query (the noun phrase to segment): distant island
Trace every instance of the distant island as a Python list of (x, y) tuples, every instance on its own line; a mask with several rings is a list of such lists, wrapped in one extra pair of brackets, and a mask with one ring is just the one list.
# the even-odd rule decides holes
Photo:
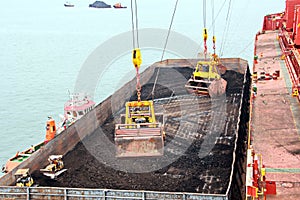
[(89, 4), (89, 7), (100, 8), (111, 8), (111, 5), (109, 5), (102, 1), (96, 1), (92, 4)]

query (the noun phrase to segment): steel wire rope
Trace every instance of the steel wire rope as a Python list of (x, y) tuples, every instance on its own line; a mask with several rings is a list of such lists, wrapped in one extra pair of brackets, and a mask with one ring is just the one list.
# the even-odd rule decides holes
[(215, 48), (216, 50), (215, 43), (215, 28), (214, 13), (214, 0), (211, 1), (212, 13), (212, 25), (213, 29), (212, 27), (213, 31), (213, 46), (214, 56), (215, 54)]
[(206, 0), (203, 0), (203, 23), (205, 29), (206, 27)]
[(204, 53), (203, 51), (204, 55), (205, 60), (206, 59), (207, 53), (207, 42), (206, 44), (207, 39), (207, 35), (206, 22), (206, 0), (203, 0), (203, 30), (204, 34), (203, 32), (204, 47)]
[(131, 17), (132, 31), (132, 36), (133, 48), (135, 48), (135, 36), (134, 31), (135, 27), (134, 22), (134, 18), (133, 5), (132, 1), (134, 0), (131, 0)]
[[(247, 27), (249, 27), (248, 23), (244, 23), (245, 21), (252, 20), (252, 18), (250, 14), (248, 13), (246, 13), (246, 11), (248, 12), (250, 11), (249, 7), (251, 4), (251, 0), (247, 0), (240, 9), (243, 10), (243, 17), (245, 17), (244, 20), (238, 20), (235, 26), (233, 26), (233, 28), (238, 29), (243, 25), (247, 25)], [(233, 33), (237, 33), (239, 32), (235, 32)]]
[[(137, 2), (138, 1), (134, 0), (134, 7), (136, 8), (133, 8), (133, 0), (131, 0), (131, 13), (132, 31), (134, 55), (135, 54), (137, 53), (136, 47), (137, 48), (139, 52), (139, 45), (138, 28), (138, 21), (137, 6)], [(138, 101), (140, 101), (141, 93), (141, 88), (140, 79), (139, 68), (140, 66), (135, 65), (136, 73), (136, 85), (137, 95)], [(133, 33), (136, 32), (136, 35)], [(135, 17), (135, 21), (134, 23), (134, 19)]]
[(139, 41), (138, 26), (138, 20), (137, 5), (136, 0), (135, 1), (135, 11), (136, 19), (135, 17), (136, 21), (136, 30), (137, 44), (137, 48), (139, 48)]
[[(215, 16), (211, 25), (209, 28), (210, 30), (213, 25), (212, 24), (215, 23), (215, 22), (219, 16), (222, 10), (223, 10), (223, 6), (224, 7), (227, 0), (225, 0), (218, 11), (217, 16), (216, 14), (216, 18)], [(197, 50), (197, 52), (199, 52), (202, 45), (202, 42), (200, 42), (199, 47)]]
[[(136, 47), (139, 48), (139, 43), (138, 26), (138, 21), (137, 8), (137, 4), (136, 0), (134, 0), (134, 9), (133, 6), (133, 0), (131, 0), (131, 15), (132, 31), (133, 48), (134, 50)], [(136, 35), (135, 33), (136, 31)]]
[(167, 35), (164, 46), (161, 58), (161, 62), (163, 59), (165, 51), (168, 41), (170, 33), (172, 26), (176, 11), (178, 3), (178, 0), (176, 0), (176, 1), (173, 13), (169, 27)]
[(211, 1), (212, 13), (212, 23), (213, 31), (213, 35), (215, 35), (215, 27), (214, 14), (214, 0)]
[(238, 54), (237, 52), (237, 57), (241, 54), (246, 51), (247, 48), (248, 50), (249, 46), (254, 42), (251, 40)]
[[(177, 10), (178, 0), (176, 0), (176, 1), (173, 12), (169, 27), (167, 35), (164, 46), (162, 54), (161, 59), (160, 61), (162, 62), (164, 55), (167, 45), (170, 33), (173, 23), (176, 11)], [(160, 69), (159, 67), (156, 74), (156, 76), (153, 86), (151, 94), (152, 96), (152, 101), (154, 98), (154, 93), (157, 82)], [(149, 97), (148, 95), (147, 99)]]
[[(239, 57), (242, 53), (246, 52), (246, 51), (250, 46), (253, 42), (253, 40), (250, 40), (243, 49), (236, 54), (236, 57)], [(243, 9), (244, 11), (248, 11), (249, 10), (248, 7), (250, 4), (249, 5), (250, 0), (247, 0), (247, 2), (245, 2)], [(247, 58), (248, 56), (252, 57), (252, 53), (254, 52), (250, 52), (250, 55), (248, 55), (249, 53), (244, 54)], [(236, 25), (235, 28), (238, 27), (240, 27), (240, 25), (242, 22), (243, 21), (238, 21), (237, 27)], [(244, 13), (244, 16), (249, 16), (248, 14)], [(234, 33), (236, 33), (235, 30)]]
[(222, 40), (220, 49), (219, 53), (220, 57), (223, 56), (223, 52), (225, 44), (229, 29), (230, 24), (231, 10), (231, 4), (232, 0), (230, 0), (229, 3), (227, 13), (226, 19), (226, 23), (224, 31), (222, 36)]

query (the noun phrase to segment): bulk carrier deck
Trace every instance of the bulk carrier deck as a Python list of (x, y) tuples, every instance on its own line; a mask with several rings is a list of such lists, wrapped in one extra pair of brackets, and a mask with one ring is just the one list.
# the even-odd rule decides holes
[(256, 153), (261, 155), (266, 173), (267, 179), (276, 182), (276, 195), (272, 195), (267, 199), (300, 199), (300, 141), (299, 137), (300, 133), (300, 110), (299, 103), (300, 97), (298, 93), (299, 87), (300, 70), (299, 65), (299, 44), (293, 42), (299, 35), (295, 35), (295, 30), (291, 32), (291, 27), (300, 22), (296, 20), (300, 15), (300, 10), (295, 8), (299, 8), (300, 1), (291, 1), (287, 0), (285, 13), (279, 13), (266, 16), (264, 22), (263, 31), (257, 34), (255, 40), (255, 51), (256, 59), (253, 66), (253, 93), (251, 102), (252, 106), (251, 129), (251, 143)]
[(253, 105), (252, 128), (253, 132), (252, 143), (255, 151), (261, 154), (266, 168), (267, 177), (277, 183), (277, 192), (276, 199), (297, 199), (300, 195), (300, 142), (299, 137), (300, 131), (299, 127), (300, 123), (300, 109), (298, 100), (292, 96), (292, 89), (288, 71), (285, 65), (285, 61), (281, 59), (281, 50), (277, 39), (278, 31), (271, 31), (258, 36), (256, 47), (257, 52), (263, 52), (263, 56), (253, 68), (259, 74), (266, 71), (272, 71), (270, 72), (280, 71), (280, 75), (274, 80), (259, 80), (256, 84), (257, 88), (257, 92), (256, 96), (253, 100)]

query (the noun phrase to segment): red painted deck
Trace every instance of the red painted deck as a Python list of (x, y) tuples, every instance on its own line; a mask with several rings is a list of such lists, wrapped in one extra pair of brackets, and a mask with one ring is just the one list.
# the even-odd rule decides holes
[(300, 128), (300, 105), (296, 98), (291, 95), (292, 91), (290, 78), (284, 60), (281, 60), (281, 50), (277, 39), (278, 31), (269, 31), (264, 34), (258, 35), (256, 43), (256, 51), (259, 58), (257, 63), (253, 68), (253, 72), (257, 71), (258, 79), (262, 76), (261, 72), (273, 74), (276, 70), (280, 70), (280, 76), (275, 80), (260, 80), (256, 83), (257, 89), (257, 96), (253, 99), (252, 122), (252, 143), (256, 153), (261, 153), (266, 169), (266, 176), (267, 180), (276, 181), (277, 191), (277, 195), (273, 196), (268, 196), (267, 199), (300, 199)]

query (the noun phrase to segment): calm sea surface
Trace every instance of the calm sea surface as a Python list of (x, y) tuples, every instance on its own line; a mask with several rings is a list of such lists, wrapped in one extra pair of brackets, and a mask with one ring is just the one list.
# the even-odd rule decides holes
[[(0, 4), (0, 95), (0, 165), (4, 164), (15, 153), (43, 140), (45, 136), (45, 123), (49, 115), (58, 120), (63, 111), (63, 105), (69, 98), (68, 91), (73, 92), (78, 73), (86, 59), (99, 45), (117, 35), (131, 30), (131, 23), (130, 0), (120, 0), (128, 9), (94, 9), (87, 6), (94, 1), (82, 0), (74, 0), (75, 8), (65, 8), (63, 0), (16, 0), (12, 1), (2, 0)], [(261, 29), (263, 16), (267, 14), (283, 11), (285, 1), (263, 0), (231, 0), (231, 8), (228, 15), (229, 0), (215, 0), (215, 31), (217, 38), (217, 54), (222, 45), (222, 57), (240, 57), (248, 60), (251, 66), (253, 55), (253, 43), (255, 34)], [(182, 34), (198, 43), (200, 52), (203, 44), (202, 40), (203, 20), (202, 0), (179, 0), (172, 28), (176, 32)], [(168, 29), (175, 4), (175, 0), (138, 0), (138, 28)], [(93, 99), (98, 103), (114, 91), (118, 86), (110, 84), (119, 80), (118, 74), (114, 73), (111, 75), (104, 75), (98, 86)], [(127, 54), (115, 59), (113, 68), (117, 71), (125, 68), (129, 72), (133, 67), (131, 63), (131, 55)], [(150, 64), (160, 60), (162, 51), (148, 49), (143, 55), (144, 64)], [(206, 24), (210, 31), (209, 37), (212, 33), (211, 0), (207, 4), (207, 11)], [(164, 58), (174, 58), (173, 54), (166, 54)], [(115, 1), (107, 0), (106, 3), (113, 5)], [(212, 45), (209, 39), (208, 43), (209, 49)], [(229, 28), (225, 29), (227, 23)]]

